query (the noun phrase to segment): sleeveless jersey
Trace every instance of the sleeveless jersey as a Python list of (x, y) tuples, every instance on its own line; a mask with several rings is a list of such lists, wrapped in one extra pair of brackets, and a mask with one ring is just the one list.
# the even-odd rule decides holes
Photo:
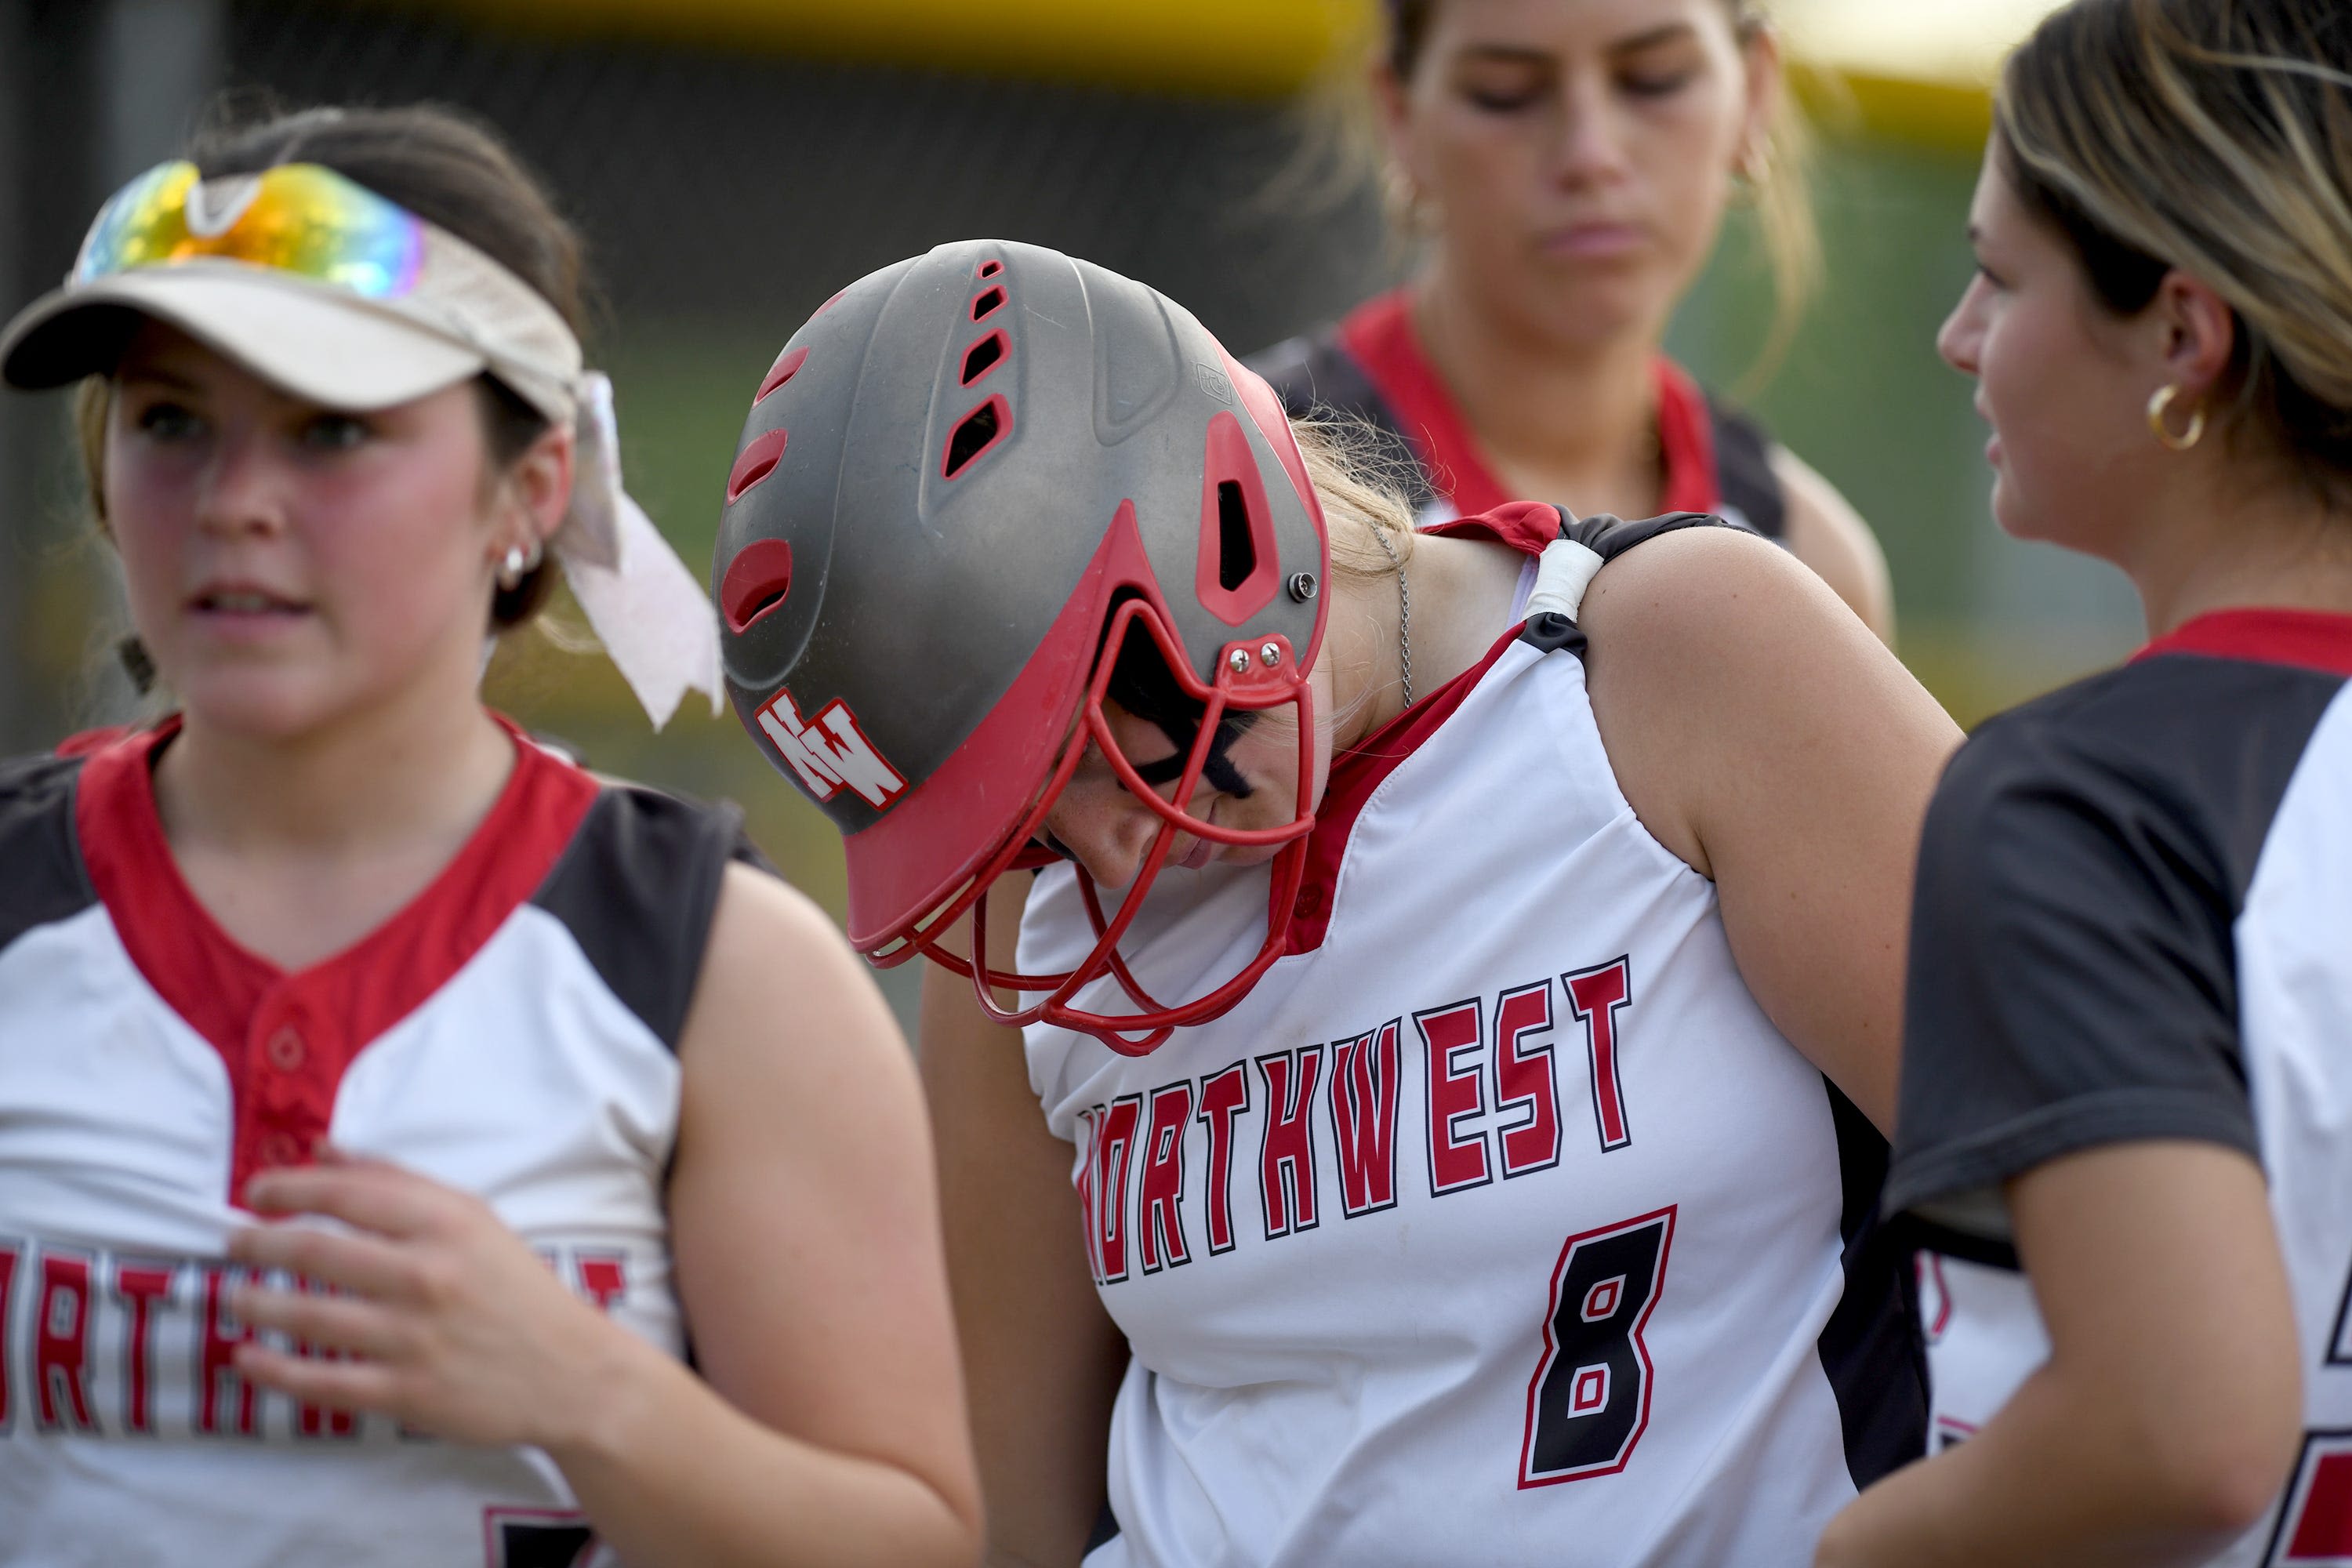
[(2187, 1138), (2237, 1148), (2262, 1164), (2293, 1289), (2308, 1432), (2292, 1477), (2269, 1517), (2213, 1562), (2236, 1567), (2352, 1562), (2352, 616), (2247, 609), (2195, 619), (2133, 661), (1990, 721), (1966, 744), (1939, 787), (1927, 823), (1916, 893), (1900, 1127), (1887, 1203), (1914, 1212), (1961, 1261), (1946, 1315), (1969, 1352), (1960, 1365), (1936, 1361), (1937, 1410), (1964, 1424), (1990, 1415), (2048, 1352), (2029, 1288), (2015, 1269), (2000, 1184), (2070, 1152), (2121, 1142)]
[[(1087, 1559), (1089, 1568), (1605, 1563), (1616, 1568), (1802, 1568), (1823, 1522), (1863, 1485), (1920, 1450), (1925, 1404), (1899, 1302), (1899, 1259), (1873, 1243), (1884, 1143), (1765, 1018), (1733, 966), (1712, 885), (1648, 835), (1617, 786), (1585, 693), (1581, 636), (1568, 614), (1601, 559), (1696, 516), (1622, 524), (1523, 503), (1454, 527), (1546, 552), (1527, 627), (1335, 763), (1286, 952), (1233, 1011), (1131, 1059), (1081, 1034), (1040, 1025), (1026, 1033), (1029, 1070), (1052, 1131), (1068, 1141), (1099, 1296), (1134, 1351), (1110, 1430), (1108, 1491), (1119, 1533)], [(1138, 982), (1159, 996), (1199, 994), (1242, 966), (1262, 942), (1269, 872), (1214, 866), (1160, 877), (1125, 947)], [(1041, 872), (1022, 929), (1022, 963), (1061, 970), (1092, 942), (1071, 870)], [(1115, 1001), (1107, 984), (1079, 994), (1088, 1006)]]
[[(1404, 289), (1370, 300), (1322, 335), (1287, 340), (1254, 356), (1249, 364), (1271, 383), (1294, 418), (1334, 411), (1361, 419), (1384, 437), (1416, 480), (1415, 506), (1426, 524), (1489, 511), (1516, 499), (1495, 475), (1475, 435), (1423, 350), (1412, 321)], [(1769, 538), (1781, 539), (1786, 526), (1786, 498), (1770, 465), (1772, 443), (1759, 426), (1710, 398), (1684, 370), (1661, 354), (1654, 366), (1657, 431), (1663, 471), (1662, 511), (1714, 513), (1748, 524)]]
[(677, 1121), (680, 1073), (675, 1055), (726, 864), (745, 847), (730, 818), (649, 791), (601, 783), (516, 734), (517, 767), (492, 811), (428, 890), (350, 951), (289, 975), (240, 948), (213, 922), (179, 875), (156, 813), (149, 766), (177, 721), (90, 751), (0, 766), (0, 1563), (60, 1568), (146, 1563), (509, 1564), (604, 1562), (558, 1468), (539, 1451), (446, 1445), (372, 1417), (300, 1407), (236, 1375), (230, 1291), (251, 1275), (222, 1256), (246, 1178), (263, 1167), (303, 1161), (320, 1136), (480, 1195), (574, 1290), (673, 1355), (685, 1348), (662, 1198)]

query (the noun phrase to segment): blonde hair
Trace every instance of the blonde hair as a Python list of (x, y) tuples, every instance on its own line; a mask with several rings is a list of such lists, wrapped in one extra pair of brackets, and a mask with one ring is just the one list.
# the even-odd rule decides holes
[[(1352, 416), (1326, 411), (1312, 417), (1291, 419), (1292, 431), (1325, 519), (1329, 572), (1335, 582), (1370, 583), (1402, 574), (1413, 554), (1415, 517), (1406, 489), (1414, 481), (1409, 461), (1385, 442), (1375, 427)], [(1367, 687), (1354, 705), (1333, 716), (1334, 723), (1343, 725), (1376, 694)]]
[(1291, 425), (1308, 478), (1321, 504), (1328, 543), (1330, 571), (1333, 577), (1370, 582), (1394, 574), (1413, 553), (1414, 514), (1405, 495), (1413, 477), (1402, 468), (1404, 461), (1371, 426), (1356, 417), (1326, 410), (1310, 418), (1293, 417)]
[[(1368, 180), (1387, 185), (1376, 111), (1361, 67), (1364, 54), (1374, 53), (1401, 81), (1413, 75), (1439, 0), (1387, 0), (1378, 8), (1386, 20), (1334, 52), (1333, 68), (1309, 94), (1300, 156), (1277, 180), (1269, 195), (1289, 205), (1313, 180), (1309, 171), (1337, 163), (1350, 175), (1348, 184)], [(1783, 93), (1774, 112), (1762, 163), (1746, 190), (1773, 279), (1775, 310), (1769, 331), (1748, 379), (1753, 384), (1769, 376), (1790, 347), (1823, 279), (1823, 255), (1809, 180), (1815, 145), (1811, 127), (1791, 94)], [(1719, 0), (1742, 47), (1750, 46), (1771, 24), (1764, 0)], [(1402, 237), (1406, 214), (1393, 201), (1388, 204), (1391, 226)]]
[(2047, 19), (2008, 64), (1996, 99), (1996, 160), (2028, 208), (2055, 226), (2074, 247), (2098, 301), (2115, 315), (2132, 316), (2151, 303), (2166, 274), (2177, 267), (2212, 287), (2232, 307), (2239, 329), (2227, 409), (2234, 430), (2268, 441), (2329, 506), (2352, 505), (2352, 14), (2337, 0), (2078, 0)]

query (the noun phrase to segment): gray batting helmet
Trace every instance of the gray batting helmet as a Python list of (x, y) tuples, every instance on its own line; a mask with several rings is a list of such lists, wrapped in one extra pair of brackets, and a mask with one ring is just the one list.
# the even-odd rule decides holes
[[(772, 763), (825, 811), (845, 837), (851, 941), (879, 963), (923, 952), (970, 973), (984, 1007), (1009, 1024), (1048, 1017), (1137, 1051), (1231, 1006), (1279, 952), (1312, 824), (1310, 668), (1324, 626), (1328, 545), (1319, 508), (1278, 399), (1185, 310), (1148, 287), (1048, 248), (967, 240), (876, 272), (836, 295), (795, 334), (758, 390), (730, 475), (713, 568), (729, 689), (740, 721)], [(1151, 854), (1112, 919), (1080, 876), (1099, 939), (1089, 962), (1059, 976), (1017, 976), (941, 952), (934, 940), (1006, 870), (1034, 861), (1030, 841), (1091, 740), (1163, 821)], [(1128, 976), (1116, 947), (1179, 830), (1223, 844), (1277, 844), (1266, 945), (1253, 963), (1212, 994), (1171, 1006), (1146, 995)], [(1113, 745), (1100, 709), (1115, 667), (1141, 637), (1156, 647), (1192, 720), (1174, 801), (1184, 804), (1247, 714), (1292, 704), (1299, 719), (1299, 799), (1287, 827), (1243, 832), (1196, 819), (1148, 785)], [(1108, 1017), (1069, 1008), (1069, 996), (1101, 973), (1116, 973), (1139, 1010)], [(997, 1007), (985, 981), (1045, 997), (1015, 1013)]]

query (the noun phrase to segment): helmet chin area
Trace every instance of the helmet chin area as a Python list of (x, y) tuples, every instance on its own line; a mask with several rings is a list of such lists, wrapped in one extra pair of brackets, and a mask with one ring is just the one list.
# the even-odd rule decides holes
[[(1223, 647), (1213, 685), (1200, 682), (1160, 614), (1140, 598), (1127, 600), (1113, 613), (1103, 647), (1115, 651), (1133, 626), (1146, 630), (1185, 693), (1203, 708), (1171, 799), (1147, 783), (1116, 743), (1104, 706), (1115, 660), (1099, 656), (1084, 694), (1079, 721), (1030, 810), (973, 879), (876, 962), (894, 964), (919, 952), (971, 979), (980, 1007), (995, 1023), (1014, 1027), (1040, 1021), (1091, 1034), (1122, 1055), (1140, 1056), (1158, 1048), (1176, 1028), (1212, 1020), (1234, 1007), (1286, 947), (1291, 914), (1305, 868), (1307, 842), (1314, 826), (1315, 730), (1311, 683), (1286, 639), (1279, 637)], [(1080, 868), (1078, 888), (1097, 940), (1084, 961), (1061, 973), (1030, 975), (992, 963), (985, 893), (1001, 876), (1052, 862), (1034, 840), (1090, 746), (1099, 750), (1124, 787), (1159, 818), (1158, 828), (1135, 877), (1108, 913), (1099, 888)], [(1274, 849), (1265, 937), (1257, 954), (1232, 976), (1205, 995), (1170, 1004), (1158, 999), (1137, 980), (1118, 949), (1181, 834), (1220, 846)], [(1230, 711), (1263, 712), (1286, 707), (1296, 710), (1298, 752), (1293, 819), (1277, 826), (1250, 829), (1220, 826), (1185, 810), (1210, 760), (1220, 720)], [(1072, 1005), (1072, 997), (1108, 975), (1135, 1010), (1104, 1014)], [(972, 915), (971, 958), (965, 959), (941, 945), (947, 930), (968, 910)], [(992, 993), (1001, 988), (1019, 994), (1024, 1005), (1008, 1009)]]

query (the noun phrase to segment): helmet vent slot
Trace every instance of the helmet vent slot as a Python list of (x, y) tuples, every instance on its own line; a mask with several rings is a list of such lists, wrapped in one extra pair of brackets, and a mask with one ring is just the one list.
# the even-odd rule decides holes
[(1003, 397), (997, 395), (971, 411), (956, 426), (948, 443), (941, 477), (954, 479), (982, 454), (1002, 440), (1010, 426), (1010, 411)]
[(1202, 460), (1192, 588), (1202, 607), (1231, 626), (1241, 627), (1279, 592), (1282, 574), (1280, 550), (1257, 453), (1234, 412), (1222, 409), (1210, 418)]
[(1256, 569), (1257, 557), (1251, 522), (1242, 484), (1230, 479), (1216, 484), (1219, 528), (1218, 584), (1232, 593), (1249, 580)]
[(961, 384), (971, 385), (1003, 358), (1008, 347), (1005, 334), (1000, 330), (972, 345), (964, 356), (961, 376)]
[(982, 320), (1004, 305), (1007, 296), (1003, 287), (992, 287), (976, 297), (972, 302), (971, 312), (971, 318), (974, 321)]
[(776, 467), (787, 446), (788, 432), (780, 427), (756, 437), (742, 448), (730, 475), (726, 499), (730, 505), (746, 491), (766, 478)]
[(804, 347), (791, 349), (781, 354), (761, 384), (754, 399), (755, 405), (793, 378), (807, 359), (808, 350)]
[(982, 263), (977, 270), (977, 276), (983, 279), (994, 277), (1003, 270), (1003, 263), (997, 259), (991, 259)]
[(792, 552), (788, 541), (763, 538), (747, 544), (730, 562), (723, 576), (720, 591), (723, 612), (730, 628), (740, 635), (773, 611), (786, 597), (792, 579)]

